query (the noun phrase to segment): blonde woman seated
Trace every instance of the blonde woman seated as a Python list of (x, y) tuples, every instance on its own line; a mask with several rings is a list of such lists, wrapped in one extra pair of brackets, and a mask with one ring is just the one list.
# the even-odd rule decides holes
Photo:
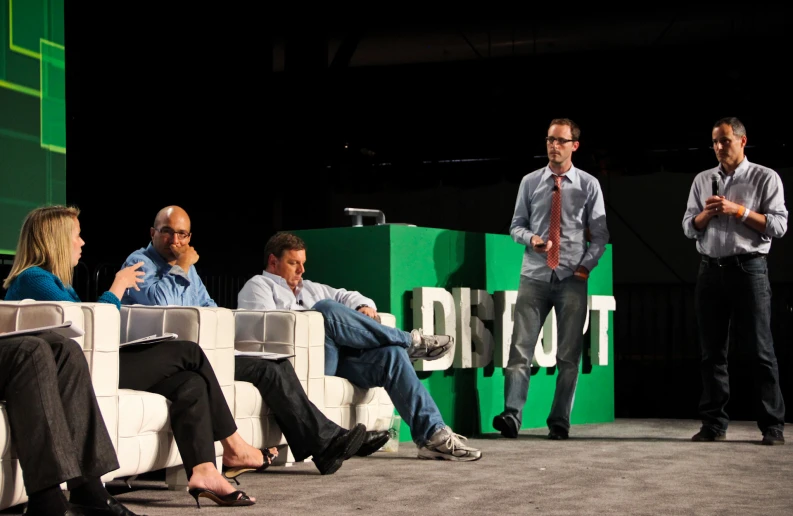
[[(200, 507), (199, 496), (206, 497), (223, 506), (245, 506), (254, 504), (255, 498), (234, 489), (215, 467), (214, 441), (220, 441), (224, 449), (223, 462), (227, 467), (263, 468), (269, 465), (270, 453), (266, 463), (262, 452), (246, 443), (239, 434), (212, 367), (200, 347), (195, 342), (178, 341), (121, 349), (119, 388), (141, 390), (162, 395), (170, 401), (170, 419), (173, 433), (189, 479), (189, 491)], [(71, 207), (54, 206), (35, 209), (26, 218), (23, 224), (12, 269), (3, 286), (8, 289), (5, 300), (32, 299), (42, 301), (81, 302), (71, 285), (73, 269), (81, 258), (81, 248), (85, 243), (80, 236), (79, 210)], [(120, 310), (120, 299), (127, 288), (136, 288), (143, 274), (138, 264), (119, 270), (111, 287), (97, 301), (116, 305)]]

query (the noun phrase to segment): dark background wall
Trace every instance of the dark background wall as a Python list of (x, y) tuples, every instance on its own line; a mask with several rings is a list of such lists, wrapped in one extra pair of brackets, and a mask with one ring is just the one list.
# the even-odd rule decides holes
[[(388, 221), (469, 231), (507, 233), (520, 178), (546, 163), (542, 138), (552, 117), (569, 116), (582, 126), (582, 144), (574, 163), (599, 177), (605, 189), (615, 252), (617, 412), (621, 416), (694, 417), (698, 394), (697, 349), (690, 300), (696, 265), (694, 246), (679, 229), (692, 175), (717, 164), (709, 147), (711, 124), (721, 116), (739, 116), (749, 129), (749, 159), (779, 169), (787, 186), (791, 165), (790, 100), (783, 74), (791, 49), (789, 16), (782, 8), (660, 9), (642, 13), (615, 9), (537, 12), (522, 18), (481, 19), (476, 23), (304, 23), (288, 17), (283, 25), (263, 23), (268, 17), (251, 9), (136, 10), (126, 5), (107, 5), (100, 13), (74, 2), (66, 6), (68, 201), (81, 207), (87, 272), (107, 262), (106, 274), (136, 248), (146, 244), (154, 213), (167, 204), (180, 204), (191, 214), (199, 271), (209, 278), (246, 277), (261, 270), (263, 242), (276, 230), (349, 225), (344, 206), (384, 209)], [(775, 327), (786, 392), (793, 365), (787, 351), (790, 342), (786, 238), (773, 245), (772, 278), (777, 285)], [(736, 391), (749, 393), (752, 386), (737, 350)], [(751, 420), (751, 398), (735, 395), (734, 412)], [(211, 285), (224, 304), (234, 304), (234, 288)]]
[[(67, 127), (69, 131), (68, 199), (85, 209), (86, 260), (124, 258), (132, 246), (145, 243), (152, 217), (164, 204), (181, 203), (191, 214), (203, 266), (226, 262), (231, 252), (242, 266), (260, 268), (262, 243), (276, 229), (345, 225), (350, 222), (330, 199), (379, 192), (399, 201), (386, 213), (388, 220), (474, 231), (507, 232), (513, 201), (481, 209), (474, 217), (452, 208), (413, 207), (409, 194), (450, 186), (473, 191), (503, 182), (516, 189), (522, 175), (545, 164), (543, 138), (549, 119), (567, 115), (582, 125), (583, 141), (575, 163), (602, 178), (658, 172), (693, 173), (716, 164), (709, 146), (711, 124), (720, 116), (739, 115), (749, 128), (752, 159), (778, 168), (789, 166), (790, 105), (779, 68), (791, 46), (783, 35), (789, 19), (775, 10), (660, 10), (643, 14), (605, 9), (582, 11), (559, 18), (546, 11), (521, 20), (484, 19), (477, 24), (413, 23), (401, 25), (292, 23), (291, 27), (267, 30), (254, 12), (158, 8), (157, 14), (116, 6), (102, 13), (114, 23), (92, 23), (94, 13), (77, 3), (67, 5)], [(676, 224), (687, 190), (672, 199), (646, 198), (653, 216), (669, 216)]]

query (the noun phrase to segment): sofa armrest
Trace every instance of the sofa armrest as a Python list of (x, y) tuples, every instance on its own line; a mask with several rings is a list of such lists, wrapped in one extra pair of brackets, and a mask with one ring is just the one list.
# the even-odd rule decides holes
[(311, 378), (316, 378), (324, 374), (324, 325), (322, 316), (319, 312), (278, 310), (235, 310), (235, 348), (240, 351), (263, 351), (296, 355), (291, 360), (300, 381), (304, 382)]
[(324, 394), (324, 324), (322, 314), (314, 311), (267, 310), (247, 310), (239, 309), (234, 311), (235, 323), (235, 349), (242, 351), (263, 351), (296, 355), (290, 360), (301, 383), (308, 396), (321, 410), (323, 406)]
[[(155, 334), (162, 334), (168, 332), (177, 334), (177, 340), (185, 340), (197, 343), (203, 350), (212, 366), (230, 409), (234, 408), (234, 318), (231, 310), (218, 307), (147, 306), (143, 305), (126, 305), (121, 308), (120, 338), (122, 343)], [(160, 345), (169, 345), (167, 341)]]
[(82, 303), (23, 300), (23, 301), (0, 302), (0, 331), (11, 331), (60, 324), (68, 320), (85, 331), (85, 335), (74, 339), (83, 349), (89, 367), (92, 383), (105, 423), (114, 446), (117, 447), (118, 409), (119, 347), (119, 331), (120, 319), (119, 312), (114, 305), (99, 303)]
[(119, 313), (115, 306), (102, 303), (87, 303), (57, 302), (24, 300), (11, 302), (4, 301), (0, 302), (0, 331), (12, 331), (60, 324), (66, 321), (71, 321), (85, 332), (84, 336), (73, 339), (83, 348), (91, 372), (92, 382), (97, 396), (116, 396), (118, 388)]
[(396, 319), (394, 315), (389, 313), (378, 312), (379, 317), (380, 315), (381, 324), (394, 328), (396, 327)]

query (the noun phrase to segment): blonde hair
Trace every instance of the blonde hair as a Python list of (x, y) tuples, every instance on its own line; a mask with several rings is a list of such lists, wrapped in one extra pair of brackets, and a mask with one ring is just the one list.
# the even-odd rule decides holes
[(38, 266), (50, 272), (60, 279), (65, 286), (71, 286), (73, 275), (73, 267), (71, 262), (72, 234), (75, 222), (80, 212), (78, 208), (57, 205), (37, 208), (32, 211), (26, 216), (21, 229), (16, 251), (16, 255), (9, 276), (4, 280), (3, 287), (8, 289), (13, 280), (23, 272), (31, 267)]

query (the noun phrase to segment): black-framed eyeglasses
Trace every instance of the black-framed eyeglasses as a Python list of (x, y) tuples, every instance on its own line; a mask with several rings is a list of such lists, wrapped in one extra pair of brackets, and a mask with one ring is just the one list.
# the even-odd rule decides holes
[(570, 142), (577, 141), (574, 139), (557, 138), (552, 136), (547, 136), (545, 140), (547, 144), (553, 145), (558, 142), (560, 145), (564, 145)]
[(176, 231), (171, 228), (167, 226), (160, 228), (153, 228), (162, 234), (170, 236), (172, 238), (178, 237), (183, 240), (191, 237), (192, 233), (183, 231)]

